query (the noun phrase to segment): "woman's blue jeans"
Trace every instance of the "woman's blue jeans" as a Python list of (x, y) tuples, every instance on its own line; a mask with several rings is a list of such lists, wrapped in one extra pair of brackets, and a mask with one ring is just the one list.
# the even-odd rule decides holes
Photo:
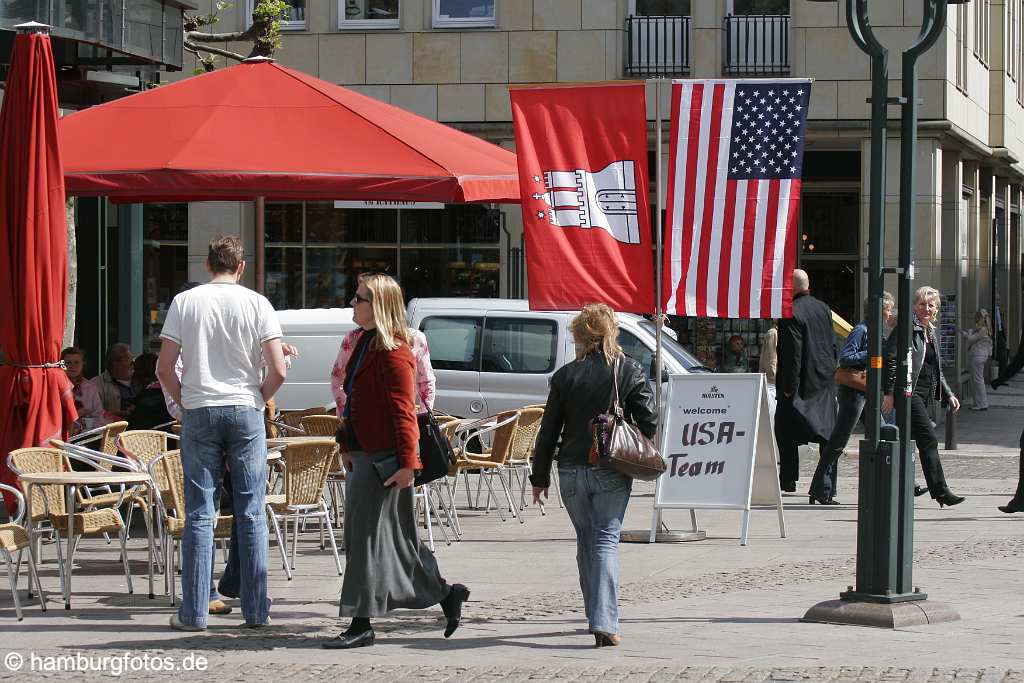
[(590, 630), (610, 634), (618, 634), (618, 605), (617, 598), (619, 573), (618, 545), (622, 523), (631, 492), (632, 479), (611, 469), (579, 466), (558, 468), (561, 496), (577, 535), (577, 555), (580, 583)]
[(809, 494), (822, 499), (833, 498), (837, 490), (838, 459), (842, 454), (860, 417), (866, 402), (866, 395), (844, 385), (838, 385), (838, 413), (834, 429), (827, 443), (821, 450), (819, 461), (810, 486)]
[(225, 459), (230, 463), (235, 525), (238, 545), (237, 559), (241, 582), (241, 607), (246, 623), (264, 624), (270, 611), (267, 596), (267, 526), (264, 507), (267, 473), (265, 433), (262, 411), (246, 406), (215, 406), (184, 411), (181, 446), (185, 485), (186, 524), (182, 537), (182, 601), (178, 617), (183, 624), (205, 627), (207, 622), (211, 584), (214, 521), (217, 515), (215, 496), (223, 476)]

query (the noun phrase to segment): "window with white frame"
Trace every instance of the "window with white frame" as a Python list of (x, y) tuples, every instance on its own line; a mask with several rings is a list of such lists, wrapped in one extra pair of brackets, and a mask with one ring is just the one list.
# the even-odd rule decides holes
[(400, 10), (401, 0), (339, 0), (339, 29), (400, 29)]
[(496, 25), (496, 8), (497, 0), (433, 0), (433, 15), (432, 24), (434, 28), (481, 27), (492, 27)]
[(970, 51), (968, 36), (968, 8), (963, 5), (957, 5), (955, 29), (956, 40), (955, 59), (955, 84), (958, 90), (967, 93), (967, 78), (966, 78), (968, 58)]
[(973, 50), (974, 54), (983, 64), (988, 65), (990, 56), (990, 0), (976, 0), (972, 3), (973, 11), (973, 35), (974, 41)]
[[(307, 28), (306, 17), (306, 9), (308, 0), (284, 0), (289, 6), (286, 16), (279, 27), (283, 30), (304, 30)], [(245, 26), (251, 26), (252, 22), (252, 15), (256, 0), (247, 0), (245, 5), (247, 13), (245, 19)]]

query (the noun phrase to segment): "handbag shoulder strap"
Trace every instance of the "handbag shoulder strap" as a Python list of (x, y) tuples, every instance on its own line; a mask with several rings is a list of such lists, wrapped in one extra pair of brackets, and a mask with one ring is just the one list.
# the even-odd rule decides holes
[(613, 414), (618, 418), (623, 418), (623, 412), (620, 403), (618, 384), (618, 373), (620, 357), (616, 357), (613, 364), (612, 378), (614, 395)]

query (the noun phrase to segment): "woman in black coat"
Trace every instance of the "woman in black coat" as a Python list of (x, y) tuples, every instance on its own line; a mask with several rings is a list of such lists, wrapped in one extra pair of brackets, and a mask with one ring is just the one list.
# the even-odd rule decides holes
[[(941, 506), (952, 506), (963, 502), (964, 498), (953, 493), (946, 482), (938, 452), (938, 442), (928, 411), (930, 405), (933, 400), (939, 399), (956, 413), (960, 404), (943, 376), (937, 336), (933, 323), (939, 308), (939, 292), (932, 287), (921, 287), (915, 293), (912, 338), (912, 393), (910, 405), (910, 425), (911, 435), (917, 446), (921, 465), (931, 497)], [(882, 412), (886, 415), (893, 407), (893, 393), (897, 372), (896, 343), (898, 335), (894, 333), (886, 340), (885, 351), (887, 366)]]
[(638, 363), (624, 356), (618, 344), (618, 322), (614, 310), (603, 304), (586, 305), (570, 326), (577, 348), (577, 360), (564, 366), (554, 374), (535, 448), (532, 479), (534, 503), (547, 496), (551, 465), (558, 442), (558, 472), (561, 495), (577, 535), (577, 559), (589, 630), (594, 634), (597, 647), (619, 645), (617, 592), (619, 534), (631, 491), (632, 479), (614, 470), (595, 466), (591, 455), (593, 420), (600, 414), (608, 411), (613, 401), (613, 381), (617, 381), (620, 403), (626, 416), (650, 439), (656, 432), (656, 409), (653, 395), (644, 373)]

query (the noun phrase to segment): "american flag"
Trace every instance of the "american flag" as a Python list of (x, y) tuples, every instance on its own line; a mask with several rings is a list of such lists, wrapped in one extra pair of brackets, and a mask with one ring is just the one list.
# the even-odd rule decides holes
[(806, 118), (810, 94), (810, 80), (799, 79), (771, 80), (713, 80), (673, 82), (672, 94), (672, 122), (662, 296), (666, 313), (687, 316), (743, 318), (775, 318), (792, 316), (792, 287)]

